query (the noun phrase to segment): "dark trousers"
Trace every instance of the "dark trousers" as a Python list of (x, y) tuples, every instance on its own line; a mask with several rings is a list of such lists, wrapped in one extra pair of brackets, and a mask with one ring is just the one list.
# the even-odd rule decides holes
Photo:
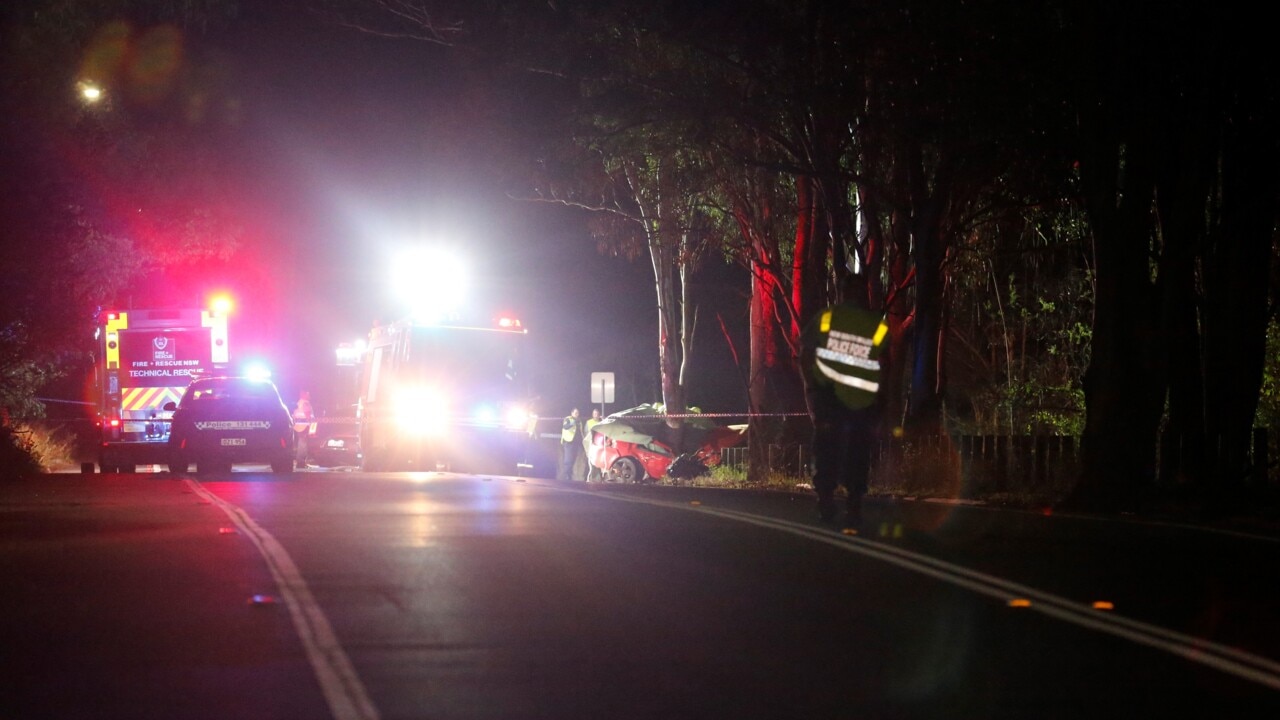
[(573, 479), (574, 466), (575, 466), (578, 456), (582, 451), (581, 441), (576, 440), (568, 442), (562, 442), (562, 461), (558, 479), (563, 480), (569, 480)]
[(814, 412), (814, 434), (813, 441), (814, 471), (813, 484), (819, 498), (831, 498), (838, 485), (843, 485), (852, 499), (860, 499), (867, 491), (871, 453), (876, 437), (879, 412), (875, 405), (854, 411), (837, 402), (822, 403)]
[(308, 454), (308, 431), (299, 432), (295, 431), (296, 444), (295, 445), (295, 463), (300, 466), (305, 466)]

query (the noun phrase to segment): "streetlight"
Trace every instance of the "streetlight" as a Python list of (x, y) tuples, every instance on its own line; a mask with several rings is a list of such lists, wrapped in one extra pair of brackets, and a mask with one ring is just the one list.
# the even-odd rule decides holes
[(90, 104), (96, 103), (103, 99), (104, 95), (102, 88), (92, 81), (81, 81), (79, 84), (79, 94), (84, 101)]

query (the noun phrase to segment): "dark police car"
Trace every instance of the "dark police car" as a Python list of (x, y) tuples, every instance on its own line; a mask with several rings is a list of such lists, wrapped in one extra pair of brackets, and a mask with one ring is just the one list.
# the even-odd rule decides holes
[(164, 409), (174, 411), (169, 442), (169, 468), (172, 473), (186, 473), (193, 462), (201, 473), (230, 471), (234, 462), (267, 462), (275, 473), (292, 473), (295, 443), (290, 412), (283, 402), (275, 385), (271, 381), (246, 377), (210, 377), (193, 380), (178, 404), (168, 403)]

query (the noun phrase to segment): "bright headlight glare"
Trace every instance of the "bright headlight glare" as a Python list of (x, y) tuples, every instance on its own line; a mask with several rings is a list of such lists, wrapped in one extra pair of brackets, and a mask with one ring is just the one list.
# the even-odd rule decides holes
[(497, 414), (496, 409), (491, 405), (483, 404), (476, 407), (473, 412), (473, 419), (477, 425), (486, 426), (496, 425), (497, 419)]
[(438, 435), (446, 431), (449, 414), (448, 404), (444, 395), (431, 388), (416, 388), (402, 391), (398, 397), (397, 406), (397, 421), (402, 431), (417, 435)]
[(523, 430), (526, 426), (528, 419), (528, 414), (524, 407), (511, 407), (506, 411), (505, 423), (507, 428), (513, 430)]

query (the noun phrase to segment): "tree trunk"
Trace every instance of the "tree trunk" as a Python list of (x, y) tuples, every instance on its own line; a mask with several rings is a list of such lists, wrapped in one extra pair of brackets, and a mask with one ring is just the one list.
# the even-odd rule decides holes
[[(1150, 277), (1150, 220), (1153, 196), (1149, 157), (1141, 156), (1142, 142), (1129, 142), (1127, 153), (1120, 153), (1120, 142), (1113, 141), (1080, 163), (1094, 237), (1096, 277), (1095, 314), (1090, 362), (1083, 381), (1086, 403), (1086, 422), (1081, 441), (1081, 476), (1070, 504), (1078, 507), (1110, 511), (1136, 508), (1141, 491), (1154, 481), (1156, 438), (1164, 394), (1164, 376), (1156, 361), (1165, 346), (1155, 329), (1156, 308)], [(1123, 165), (1124, 185), (1119, 185)]]
[(1277, 216), (1275, 202), (1280, 187), (1275, 170), (1280, 157), (1274, 134), (1274, 113), (1238, 111), (1238, 121), (1228, 128), (1222, 164), (1222, 217), (1220, 231), (1207, 253), (1206, 370), (1207, 425), (1210, 438), (1220, 438), (1219, 460), (1215, 475), (1224, 485), (1224, 493), (1242, 482), (1249, 468), (1250, 437), (1262, 383), (1269, 304), (1268, 291)]
[(799, 337), (809, 318), (826, 304), (825, 292), (826, 262), (830, 249), (829, 236), (814, 181), (809, 176), (797, 176), (795, 183), (797, 198), (796, 216), (797, 220), (792, 272), (792, 301), (794, 309), (790, 331), (793, 336)]
[(943, 389), (941, 385), (940, 364), (941, 335), (945, 330), (943, 322), (943, 277), (942, 262), (945, 252), (946, 239), (941, 229), (945, 198), (950, 184), (945, 159), (929, 179), (924, 165), (918, 145), (909, 152), (911, 175), (910, 179), (913, 217), (911, 224), (915, 280), (915, 313), (911, 367), (911, 379), (907, 410), (907, 425), (915, 434), (930, 435), (940, 433)]

